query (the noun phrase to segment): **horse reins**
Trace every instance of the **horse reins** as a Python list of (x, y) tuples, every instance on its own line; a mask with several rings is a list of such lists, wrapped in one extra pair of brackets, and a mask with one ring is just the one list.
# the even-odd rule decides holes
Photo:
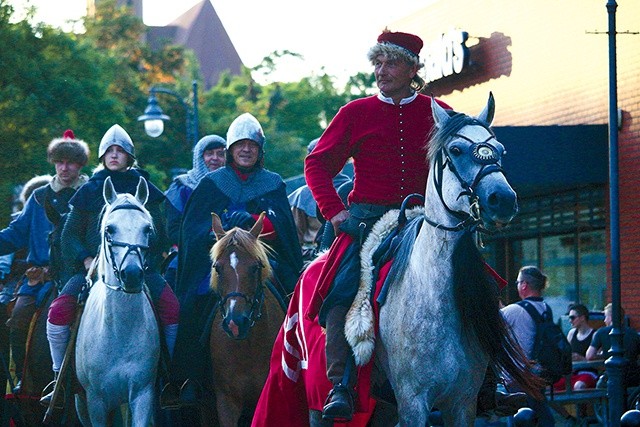
[[(230, 292), (223, 297), (217, 292), (220, 301), (219, 305), (222, 313), (223, 319), (227, 315), (225, 308), (226, 302), (231, 298), (242, 298), (250, 307), (250, 311), (248, 317), (251, 322), (249, 328), (253, 327), (258, 319), (260, 319), (262, 315), (262, 308), (264, 304), (265, 294), (264, 289), (264, 285), (261, 279), (262, 273), (264, 266), (261, 261), (256, 261), (256, 286), (254, 295), (252, 299), (242, 292)], [(216, 273), (221, 277), (222, 273), (216, 269)]]
[[(112, 285), (107, 283), (103, 274), (102, 280), (109, 289), (116, 290), (120, 290), (126, 293), (135, 293), (126, 290), (122, 283), (121, 271), (124, 263), (128, 256), (132, 254), (137, 257), (145, 272), (148, 268), (148, 264), (145, 257), (142, 252), (150, 250), (148, 245), (134, 244), (113, 240), (107, 231), (105, 231), (103, 239), (103, 244), (108, 250), (111, 266), (119, 284), (117, 285)], [(119, 265), (116, 262), (112, 247), (122, 247), (128, 249), (122, 258)], [(137, 210), (141, 212), (144, 212), (142, 208), (133, 204), (128, 203), (114, 207), (111, 212), (122, 209)]]
[[(433, 221), (425, 216), (425, 221), (430, 225), (436, 228), (448, 231), (459, 231), (463, 230), (478, 231), (485, 233), (490, 233), (481, 224), (479, 199), (475, 191), (476, 186), (486, 176), (492, 173), (505, 173), (499, 163), (501, 155), (488, 141), (495, 138), (495, 134), (487, 127), (480, 123), (476, 123), (489, 131), (491, 136), (484, 141), (478, 143), (460, 134), (453, 135), (466, 140), (472, 144), (472, 160), (482, 166), (471, 183), (466, 182), (458, 171), (449, 151), (443, 146), (438, 152), (434, 164), (436, 174), (433, 182), (442, 204), (449, 213), (461, 221), (455, 226), (447, 226)], [(457, 198), (468, 196), (470, 201), (468, 212), (451, 209), (444, 200), (442, 184), (444, 172), (447, 167), (455, 175), (463, 189)]]

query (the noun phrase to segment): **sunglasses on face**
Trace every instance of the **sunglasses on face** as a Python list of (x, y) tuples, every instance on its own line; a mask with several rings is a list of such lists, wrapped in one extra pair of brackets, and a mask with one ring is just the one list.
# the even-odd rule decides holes
[(570, 321), (571, 321), (575, 320), (578, 316), (572, 315), (571, 315), (568, 317)]

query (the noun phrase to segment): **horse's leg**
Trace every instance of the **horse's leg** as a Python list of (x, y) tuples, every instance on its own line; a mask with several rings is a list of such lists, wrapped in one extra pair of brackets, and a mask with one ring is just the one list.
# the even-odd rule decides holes
[[(399, 405), (398, 410), (399, 419), (398, 420), (398, 426), (403, 427), (426, 426), (429, 418), (429, 412), (424, 401), (427, 398), (423, 395), (414, 396), (402, 398), (401, 396), (398, 396)], [(404, 406), (399, 402), (405, 402)]]
[(237, 424), (242, 412), (241, 404), (226, 398), (218, 393), (217, 395), (217, 401), (216, 405), (218, 413), (218, 418), (220, 427), (237, 427)]
[(100, 396), (88, 393), (86, 395), (87, 408), (89, 416), (90, 422), (91, 423), (87, 425), (98, 426), (104, 426), (108, 425), (109, 415), (109, 411), (107, 407), (106, 402)]
[(131, 427), (147, 427), (153, 420), (153, 415), (155, 411), (154, 400), (154, 393), (153, 384), (146, 387), (137, 394), (134, 398), (130, 400), (129, 407), (132, 422), (131, 423)]
[(470, 405), (457, 404), (442, 413), (443, 426), (451, 426), (470, 427), (474, 426), (476, 417), (475, 405)]
[(75, 402), (76, 410), (78, 417), (80, 421), (83, 426), (89, 426), (91, 425), (89, 413), (88, 411), (86, 397), (76, 393), (75, 398)]

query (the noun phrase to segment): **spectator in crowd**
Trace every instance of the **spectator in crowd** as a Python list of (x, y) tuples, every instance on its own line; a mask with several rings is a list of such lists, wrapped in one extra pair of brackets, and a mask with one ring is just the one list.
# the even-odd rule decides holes
[[(587, 350), (591, 342), (595, 331), (589, 324), (589, 311), (586, 306), (579, 304), (571, 304), (569, 311), (569, 317), (572, 327), (567, 334), (567, 339), (571, 346), (572, 352), (572, 361), (585, 361)], [(576, 390), (595, 387), (597, 379), (597, 373), (591, 370), (581, 370), (573, 372), (571, 379), (571, 383), (572, 389)], [(554, 389), (558, 391), (562, 391), (566, 389), (565, 378), (564, 377), (554, 384)]]
[[(623, 326), (623, 344), (624, 358), (628, 361), (624, 371), (623, 378), (627, 387), (640, 385), (640, 368), (638, 364), (638, 357), (640, 354), (640, 338), (636, 330), (629, 326)], [(591, 343), (586, 352), (586, 359), (591, 360), (608, 359), (611, 355), (610, 351), (611, 347), (611, 341), (610, 332), (613, 327), (612, 314), (612, 304), (610, 303), (604, 307), (605, 320), (604, 318), (605, 325), (597, 330), (594, 335)], [(607, 379), (606, 372), (602, 377), (602, 381), (598, 381), (598, 387), (605, 386)], [(621, 315), (624, 319), (624, 311), (621, 306)]]
[[(537, 266), (524, 266), (519, 271), (517, 278), (517, 288), (520, 298), (533, 306), (541, 315), (546, 311), (551, 311), (550, 307), (544, 302), (543, 292), (547, 284), (547, 277)], [(516, 339), (529, 359), (532, 358), (536, 328), (535, 321), (520, 303), (512, 303), (501, 309), (505, 319), (511, 328)], [(540, 427), (554, 426), (555, 422), (550, 408), (546, 400), (539, 401), (528, 396), (527, 404), (537, 413)], [(511, 392), (520, 390), (517, 384), (510, 382), (508, 378), (506, 387)]]

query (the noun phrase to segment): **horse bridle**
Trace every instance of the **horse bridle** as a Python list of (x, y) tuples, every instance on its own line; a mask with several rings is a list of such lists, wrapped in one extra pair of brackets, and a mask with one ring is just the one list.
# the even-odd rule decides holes
[[(249, 328), (253, 327), (258, 319), (260, 319), (262, 315), (262, 308), (264, 304), (265, 293), (264, 290), (265, 286), (261, 278), (264, 266), (261, 261), (256, 260), (256, 286), (254, 295), (252, 299), (242, 292), (233, 292), (227, 293), (223, 298), (217, 291), (221, 313), (223, 318), (226, 318), (227, 314), (225, 307), (227, 301), (231, 298), (242, 298), (250, 306), (250, 310), (248, 318), (251, 322)], [(218, 280), (220, 280), (223, 273), (217, 269), (217, 262), (214, 266), (216, 273), (220, 276)], [(230, 333), (227, 325), (223, 324), (225, 332)]]
[[(113, 271), (118, 281), (118, 285), (108, 284), (103, 276), (102, 280), (109, 289), (116, 290), (120, 290), (126, 293), (136, 293), (141, 291), (134, 292), (128, 291), (122, 284), (121, 270), (124, 263), (128, 256), (132, 254), (137, 257), (145, 272), (148, 270), (148, 264), (146, 258), (143, 253), (149, 250), (149, 245), (133, 244), (114, 240), (105, 229), (103, 241), (103, 245), (107, 250)], [(117, 265), (113, 251), (113, 247), (122, 247), (127, 249), (125, 255), (123, 256), (119, 265)], [(143, 212), (142, 208), (133, 204), (123, 204), (113, 208), (111, 212), (122, 209), (136, 210)]]
[[(492, 130), (483, 124), (477, 121), (473, 124), (484, 127), (491, 135), (484, 141), (476, 142), (458, 133), (451, 136), (461, 138), (471, 143), (471, 155), (474, 162), (482, 166), (471, 183), (465, 181), (456, 168), (455, 163), (448, 148), (444, 146), (438, 151), (434, 163), (435, 173), (434, 184), (439, 197), (442, 204), (449, 213), (461, 221), (454, 226), (447, 226), (433, 221), (425, 216), (425, 221), (432, 226), (447, 231), (459, 231), (463, 230), (478, 231), (489, 234), (490, 232), (483, 227), (480, 212), (479, 198), (475, 191), (476, 186), (486, 176), (492, 173), (505, 173), (499, 163), (502, 155), (488, 142), (496, 137)], [(468, 212), (451, 209), (444, 200), (442, 184), (444, 171), (446, 167), (455, 175), (463, 189), (457, 198), (468, 196), (470, 201)]]

